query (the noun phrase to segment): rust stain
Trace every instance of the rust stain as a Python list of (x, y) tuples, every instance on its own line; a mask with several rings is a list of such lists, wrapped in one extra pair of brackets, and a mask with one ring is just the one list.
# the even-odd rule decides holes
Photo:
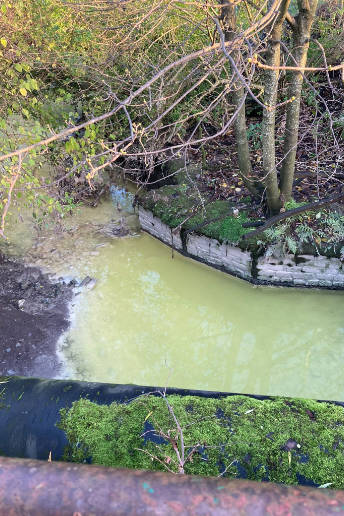
[(299, 487), (290, 487), (264, 482), (260, 483), (246, 480), (230, 480), (222, 478), (205, 478), (146, 471), (122, 470), (97, 466), (21, 459), (12, 459), (0, 457), (0, 516), (135, 516), (173, 516), (177, 515), (200, 516), (244, 515), (251, 516), (303, 516), (344, 514), (344, 491)]

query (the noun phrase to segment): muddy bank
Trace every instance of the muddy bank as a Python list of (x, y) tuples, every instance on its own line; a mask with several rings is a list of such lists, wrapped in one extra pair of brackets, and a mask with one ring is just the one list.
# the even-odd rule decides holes
[(12, 260), (0, 255), (0, 374), (13, 374), (27, 376), (39, 376), (52, 379), (58, 375), (61, 365), (56, 355), (56, 346), (59, 336), (69, 327), (68, 312), (68, 304), (73, 294), (73, 284), (53, 281), (47, 274), (43, 274), (38, 268), (25, 266), (21, 262)]

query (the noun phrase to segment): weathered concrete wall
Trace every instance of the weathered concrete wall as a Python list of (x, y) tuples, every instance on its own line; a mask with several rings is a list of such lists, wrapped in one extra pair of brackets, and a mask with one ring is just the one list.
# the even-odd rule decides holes
[(181, 251), (183, 247), (182, 242), (180, 235), (180, 231), (176, 232), (177, 233), (172, 232), (171, 228), (165, 224), (158, 218), (154, 217), (153, 212), (148, 211), (141, 207), (139, 207), (139, 218), (142, 229), (143, 229), (153, 236), (161, 240), (165, 243), (174, 248)]
[(304, 285), (316, 287), (344, 288), (344, 265), (339, 258), (328, 258), (324, 256), (300, 255), (296, 257), (293, 255), (288, 255), (280, 259), (262, 257), (258, 258), (257, 267), (259, 279), (273, 283), (279, 282), (286, 283), (292, 283), (296, 286), (302, 286)]
[(194, 233), (190, 234), (183, 240), (179, 231), (175, 232), (149, 211), (139, 206), (139, 218), (142, 229), (158, 239), (180, 251), (185, 255), (198, 260), (253, 283), (274, 285), (316, 287), (338, 289), (344, 289), (344, 263), (338, 258), (328, 258), (324, 256), (300, 255), (289, 255), (279, 258), (267, 255), (256, 258), (248, 251), (244, 251), (234, 245), (222, 244), (216, 240)]
[(199, 258), (209, 264), (223, 268), (228, 272), (236, 275), (245, 279), (250, 279), (251, 277), (252, 263), (251, 254), (243, 251), (239, 248), (228, 244), (220, 244), (217, 240), (194, 234), (188, 234), (186, 242), (186, 250), (188, 255)]

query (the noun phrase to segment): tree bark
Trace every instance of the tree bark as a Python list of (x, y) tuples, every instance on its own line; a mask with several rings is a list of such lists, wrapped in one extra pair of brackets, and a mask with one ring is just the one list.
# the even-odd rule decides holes
[[(280, 186), (281, 192), (285, 201), (289, 201), (291, 197), (294, 178), (296, 155), (298, 140), (301, 97), (303, 82), (303, 74), (299, 72), (293, 72), (290, 77), (290, 84), (288, 90), (288, 99), (295, 99), (287, 105), (285, 138), (284, 143), (283, 154), (284, 158), (281, 171), (280, 180)], [(306, 65), (312, 26), (314, 21), (318, 0), (298, 0), (299, 13), (295, 19), (296, 23), (293, 29), (293, 47), (292, 54), (296, 62), (293, 62), (293, 67), (296, 63), (302, 70)]]
[[(258, 190), (252, 174), (252, 169), (249, 145), (247, 134), (246, 114), (245, 103), (245, 89), (239, 80), (235, 80), (233, 84), (234, 90), (232, 94), (232, 101), (237, 114), (234, 123), (234, 128), (238, 158), (238, 162), (240, 174), (245, 185), (254, 196), (258, 196)], [(221, 19), (225, 41), (231, 41), (235, 39), (237, 27), (236, 6), (229, 0), (221, 0)], [(237, 51), (233, 51), (232, 57), (237, 64), (241, 54)], [(234, 77), (236, 73), (232, 67), (232, 73)]]
[[(274, 214), (278, 213), (282, 205), (280, 197), (280, 192), (278, 182), (276, 164), (275, 137), (275, 129), (276, 107), (279, 77), (279, 70), (267, 70), (264, 76), (264, 82), (265, 92), (264, 99), (265, 109), (263, 110), (262, 133), (262, 145), (264, 180), (266, 190), (267, 202), (270, 213)], [(266, 64), (273, 67), (280, 67), (280, 42), (283, 28), (283, 24), (289, 8), (290, 0), (282, 0), (277, 17), (273, 22), (266, 58)]]

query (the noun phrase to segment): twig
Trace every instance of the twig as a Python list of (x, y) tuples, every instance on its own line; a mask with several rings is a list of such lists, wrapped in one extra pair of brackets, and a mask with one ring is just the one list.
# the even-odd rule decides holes
[(164, 466), (170, 473), (175, 474), (177, 474), (167, 466), (165, 462), (160, 459), (156, 456), (152, 454), (147, 450), (139, 448), (135, 448), (135, 450), (143, 452), (149, 456), (154, 460), (156, 460)]
[(235, 461), (234, 459), (225, 469), (223, 472), (218, 475), (218, 477), (222, 477), (228, 470), (233, 464)]
[(21, 171), (22, 161), (22, 155), (20, 155), (19, 158), (17, 169), (17, 171), (13, 176), (10, 182), (10, 187), (7, 194), (7, 200), (4, 207), (1, 220), (0, 236), (4, 238), (5, 238), (4, 232), (5, 226), (5, 222), (9, 207), (10, 207), (13, 189), (19, 177)]

